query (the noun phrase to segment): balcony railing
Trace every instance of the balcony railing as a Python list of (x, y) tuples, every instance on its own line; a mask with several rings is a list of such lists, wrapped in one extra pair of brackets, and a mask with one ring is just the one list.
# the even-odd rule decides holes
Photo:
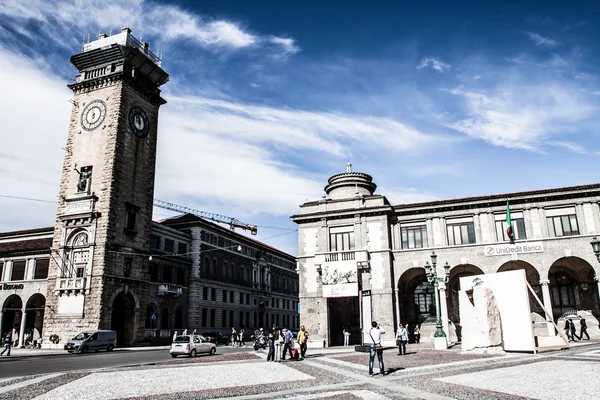
[(361, 261), (368, 261), (368, 255), (367, 251), (363, 250), (350, 250), (352, 251), (331, 252), (316, 254), (316, 263), (326, 263), (337, 262), (354, 261), (358, 262)]
[(170, 284), (159, 284), (158, 287), (158, 295), (162, 295), (171, 294), (178, 296), (182, 294), (183, 292), (183, 287), (178, 285)]
[(77, 278), (71, 277), (73, 278), (57, 278), (57, 285), (55, 290), (60, 291), (82, 291), (85, 287), (85, 277), (75, 277)]

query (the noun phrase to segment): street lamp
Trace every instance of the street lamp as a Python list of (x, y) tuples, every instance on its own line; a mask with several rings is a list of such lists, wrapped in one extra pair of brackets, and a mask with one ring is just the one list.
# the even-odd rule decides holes
[[(441, 284), (445, 285), (449, 280), (450, 272), (449, 274), (450, 266), (447, 262), (444, 264), (445, 274), (443, 277), (438, 277), (436, 268), (437, 262), (437, 255), (433, 251), (430, 257), (431, 257), (431, 264), (426, 261), (425, 267), (426, 271), (427, 281), (434, 286), (434, 293), (436, 304), (436, 331), (434, 335), (436, 342), (441, 338), (443, 339), (443, 348), (447, 348), (446, 335), (442, 327), (441, 312), (441, 306), (438, 287)], [(439, 347), (436, 344), (436, 349)]]
[(600, 263), (600, 241), (595, 235), (590, 243), (597, 258)]

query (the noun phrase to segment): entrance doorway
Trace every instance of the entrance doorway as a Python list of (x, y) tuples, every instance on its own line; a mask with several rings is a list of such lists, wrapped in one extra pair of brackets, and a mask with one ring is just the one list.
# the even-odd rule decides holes
[(329, 322), (329, 346), (342, 346), (344, 342), (343, 332), (345, 325), (351, 334), (349, 340), (349, 345), (361, 344), (360, 319), (360, 314), (359, 297), (346, 297), (342, 298), (327, 298)]
[(17, 341), (21, 323), (22, 313), (22, 302), (21, 298), (17, 295), (10, 295), (5, 301), (2, 308), (2, 320), (1, 327), (3, 335), (10, 331), (12, 334), (13, 341)]
[(134, 337), (134, 317), (135, 301), (132, 295), (121, 292), (115, 299), (113, 303), (113, 307), (111, 323), (111, 329), (117, 332), (117, 346), (119, 347), (132, 344)]

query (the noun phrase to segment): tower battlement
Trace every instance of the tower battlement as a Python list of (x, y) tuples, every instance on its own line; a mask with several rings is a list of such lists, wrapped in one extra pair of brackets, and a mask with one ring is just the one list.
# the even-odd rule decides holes
[(161, 65), (161, 58), (149, 50), (149, 44), (146, 42), (141, 42), (133, 36), (131, 28), (123, 27), (121, 33), (109, 36), (104, 33), (100, 33), (98, 40), (83, 44), (83, 53), (85, 53), (97, 49), (101, 49), (114, 44), (137, 49), (153, 62), (160, 67)]

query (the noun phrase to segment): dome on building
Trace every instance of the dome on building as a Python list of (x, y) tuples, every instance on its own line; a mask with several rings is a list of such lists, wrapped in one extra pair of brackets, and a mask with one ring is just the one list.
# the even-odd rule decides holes
[(373, 181), (372, 177), (366, 173), (354, 172), (352, 170), (352, 164), (348, 163), (346, 166), (346, 172), (334, 175), (330, 177), (327, 184), (324, 189), (327, 195), (332, 199), (343, 199), (361, 196), (372, 196), (377, 186)]

